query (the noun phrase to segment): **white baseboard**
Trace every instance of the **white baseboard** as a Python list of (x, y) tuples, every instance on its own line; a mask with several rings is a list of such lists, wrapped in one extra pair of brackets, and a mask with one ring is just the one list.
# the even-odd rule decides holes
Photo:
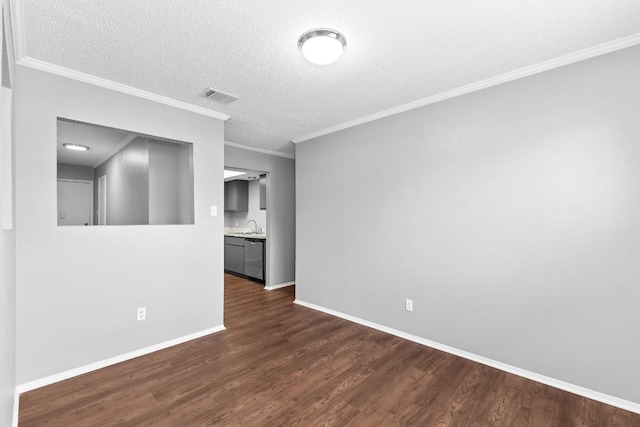
[(90, 364), (49, 376), (22, 384), (16, 387), (17, 394), (26, 392), (93, 371), (128, 360), (154, 352), (221, 331), (226, 329), (223, 325), (215, 327), (150, 346), (114, 357)]
[(17, 387), (16, 387), (14, 391), (14, 401), (12, 419), (12, 427), (18, 427), (19, 413), (19, 393)]
[(351, 321), (386, 333), (464, 358), (479, 363), (522, 377), (553, 387), (616, 407), (635, 413), (640, 414), (640, 404), (622, 399), (549, 377), (516, 367), (446, 345), (365, 320), (330, 309), (310, 303), (296, 299), (293, 303)]
[(265, 286), (265, 290), (269, 290), (269, 291), (278, 289), (286, 287), (295, 285), (295, 281), (291, 281), (293, 282), (287, 282), (279, 284), (273, 285)]

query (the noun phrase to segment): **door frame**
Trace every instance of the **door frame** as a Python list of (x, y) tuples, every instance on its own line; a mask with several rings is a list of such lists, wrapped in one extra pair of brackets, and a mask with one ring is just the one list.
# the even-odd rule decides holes
[[(94, 209), (94, 197), (95, 199), (94, 191), (95, 193), (94, 184), (93, 180), (74, 179), (62, 178), (58, 178), (56, 182), (68, 182), (73, 183), (90, 184), (92, 189), (91, 206), (91, 213), (90, 218), (89, 225), (93, 225), (94, 219), (93, 213)], [(57, 197), (57, 188), (56, 191), (56, 202), (57, 208), (56, 217), (58, 218), (60, 214), (58, 202)]]
[[(97, 221), (97, 225), (107, 225), (107, 175), (105, 174), (98, 178), (97, 193)], [(103, 211), (102, 216), (100, 210), (101, 205), (103, 207)], [(101, 183), (104, 183), (103, 189), (101, 192)]]

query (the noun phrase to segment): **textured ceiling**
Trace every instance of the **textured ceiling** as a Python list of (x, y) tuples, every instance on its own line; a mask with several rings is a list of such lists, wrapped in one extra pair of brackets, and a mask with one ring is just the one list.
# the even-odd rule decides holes
[[(124, 141), (134, 136), (126, 131), (63, 120), (59, 119), (57, 122), (57, 162), (75, 165), (95, 167), (98, 162), (106, 160), (109, 156), (114, 154), (117, 147)], [(82, 152), (65, 149), (62, 144), (69, 143), (83, 145), (90, 147), (89, 151)]]
[[(241, 0), (110, 0), (23, 0), (25, 51), (26, 56), (231, 115), (225, 126), (225, 140), (286, 154), (294, 151), (291, 139), (361, 117), (640, 32), (640, 0), (485, 0), (481, 1), (419, 0), (396, 2), (374, 0), (326, 1), (288, 0), (253, 1)], [(319, 27), (331, 27), (346, 35), (348, 46), (341, 60), (323, 68), (304, 61), (297, 48), (297, 39), (304, 31)], [(227, 107), (196, 97), (207, 86), (241, 97)]]

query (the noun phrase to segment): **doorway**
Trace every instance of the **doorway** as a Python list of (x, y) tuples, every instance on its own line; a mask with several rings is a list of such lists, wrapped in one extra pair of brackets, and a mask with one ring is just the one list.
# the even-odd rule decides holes
[(57, 225), (93, 225), (93, 181), (80, 180), (58, 179), (57, 184), (58, 210), (58, 216)]
[(267, 187), (268, 172), (263, 171), (243, 169), (225, 166), (224, 186), (225, 190), (224, 207), (224, 232), (225, 236), (224, 255), (224, 268), (225, 272), (256, 281), (262, 284), (268, 284), (269, 275), (267, 258), (269, 257), (268, 248), (269, 239), (268, 234)]

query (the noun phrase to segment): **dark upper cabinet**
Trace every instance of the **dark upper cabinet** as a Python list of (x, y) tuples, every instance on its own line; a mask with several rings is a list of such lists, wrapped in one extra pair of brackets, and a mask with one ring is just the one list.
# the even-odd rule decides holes
[(266, 210), (266, 174), (262, 174), (264, 175), (260, 175), (260, 179), (259, 183), (260, 187), (260, 202), (259, 200), (261, 210)]
[(234, 212), (248, 212), (248, 181), (238, 180), (234, 180), (225, 182), (225, 211)]

